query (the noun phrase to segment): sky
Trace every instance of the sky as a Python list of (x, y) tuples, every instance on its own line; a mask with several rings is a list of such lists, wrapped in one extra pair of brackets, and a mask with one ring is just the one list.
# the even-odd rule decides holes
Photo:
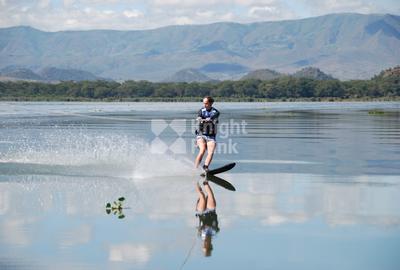
[(203, 24), (218, 22), (228, 22), (247, 23), (261, 21), (274, 21), (312, 17), (333, 13), (350, 12), (366, 14), (371, 13), (387, 13), (400, 15), (400, 0), (284, 0), (187, 0), (183, 1), (173, 0), (40, 0), (0, 0), (0, 28), (22, 25), (29, 26), (46, 31), (75, 30), (103, 29), (126, 30), (132, 30), (151, 29), (170, 25)]

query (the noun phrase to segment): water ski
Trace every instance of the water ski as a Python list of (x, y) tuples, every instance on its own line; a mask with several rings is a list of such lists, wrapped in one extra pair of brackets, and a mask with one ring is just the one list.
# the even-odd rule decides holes
[[(207, 175), (213, 175), (225, 172), (233, 168), (234, 166), (235, 168), (236, 163), (231, 163), (227, 164), (218, 168), (210, 170), (207, 173)], [(205, 176), (205, 172), (204, 172), (200, 175), (203, 177)]]
[(235, 191), (236, 190), (234, 186), (229, 182), (221, 178), (211, 174), (208, 174), (206, 178), (207, 180), (227, 189), (231, 191)]

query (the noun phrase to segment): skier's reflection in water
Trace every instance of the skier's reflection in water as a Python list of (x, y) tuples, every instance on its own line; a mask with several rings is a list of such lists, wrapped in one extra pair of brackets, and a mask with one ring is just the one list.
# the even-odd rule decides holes
[(204, 253), (204, 256), (211, 256), (212, 251), (213, 247), (212, 243), (212, 239), (219, 231), (217, 214), (216, 213), (216, 202), (213, 191), (210, 186), (208, 181), (203, 181), (203, 190), (198, 182), (196, 185), (196, 191), (198, 195), (198, 199), (196, 205), (196, 216), (199, 218), (198, 235), (202, 239), (203, 243), (202, 249)]

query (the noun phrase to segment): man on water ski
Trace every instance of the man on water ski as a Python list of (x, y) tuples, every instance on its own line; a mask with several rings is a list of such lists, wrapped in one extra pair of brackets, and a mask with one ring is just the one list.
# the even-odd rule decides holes
[(203, 156), (207, 149), (207, 156), (204, 163), (203, 168), (206, 173), (208, 171), (208, 167), (212, 160), (216, 145), (216, 138), (218, 118), (220, 114), (218, 110), (213, 107), (214, 99), (210, 96), (206, 96), (203, 100), (204, 107), (199, 110), (197, 119), (198, 123), (198, 128), (196, 131), (196, 143), (199, 148), (199, 152), (195, 160), (195, 167), (197, 168), (202, 160)]

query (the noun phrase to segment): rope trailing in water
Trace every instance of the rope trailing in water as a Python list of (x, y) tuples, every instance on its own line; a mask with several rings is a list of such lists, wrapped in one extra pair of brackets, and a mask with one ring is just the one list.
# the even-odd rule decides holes
[(182, 270), (185, 265), (190, 257), (192, 253), (192, 251), (195, 245), (196, 245), (197, 239), (197, 235), (196, 235), (193, 242), (192, 241), (192, 245), (187, 255), (180, 268), (180, 270)]

